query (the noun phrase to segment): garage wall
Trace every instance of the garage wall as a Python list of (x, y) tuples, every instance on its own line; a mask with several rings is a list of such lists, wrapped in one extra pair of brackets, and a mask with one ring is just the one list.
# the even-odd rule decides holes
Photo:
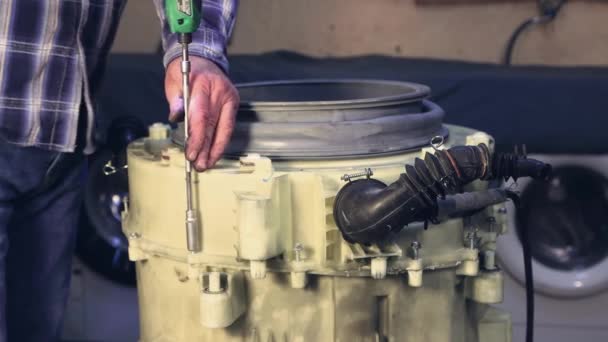
[(125, 53), (150, 52), (155, 52), (160, 43), (160, 31), (159, 20), (156, 14), (154, 5), (152, 0), (128, 0), (115, 40), (113, 47), (113, 52)]
[[(425, 57), (487, 62), (498, 62), (508, 38), (516, 26), (528, 17), (536, 14), (535, 2), (478, 3), (459, 5), (417, 5), (414, 0), (241, 0), (236, 30), (229, 49), (230, 53), (257, 53), (282, 49), (287, 49), (315, 56), (345, 56), (375, 53), (398, 56)], [(522, 35), (514, 55), (514, 63), (564, 65), (608, 65), (608, 1), (578, 2), (567, 3), (554, 23), (530, 31)], [(158, 23), (150, 0), (130, 0), (115, 46), (115, 51), (153, 51), (157, 45)], [(133, 15), (141, 19), (137, 21), (127, 19)]]

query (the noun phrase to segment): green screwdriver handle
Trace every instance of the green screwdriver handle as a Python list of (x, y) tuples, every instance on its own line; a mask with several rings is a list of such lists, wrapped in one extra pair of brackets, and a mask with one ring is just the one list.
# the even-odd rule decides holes
[(201, 0), (165, 0), (166, 16), (172, 33), (190, 34), (197, 30), (200, 24), (201, 16)]

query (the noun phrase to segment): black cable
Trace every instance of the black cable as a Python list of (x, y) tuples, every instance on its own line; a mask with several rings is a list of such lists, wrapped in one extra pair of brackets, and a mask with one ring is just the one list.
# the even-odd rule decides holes
[[(534, 286), (531, 251), (529, 237), (529, 233), (527, 229), (522, 229), (521, 234), (521, 240), (523, 252), (525, 280), (526, 302), (526, 327), (525, 342), (533, 342), (534, 336), (534, 314), (535, 310), (534, 303)], [(511, 199), (516, 209), (520, 209), (521, 205), (519, 197), (516, 193), (507, 190), (507, 197)]]
[(509, 66), (511, 65), (513, 51), (516, 43), (520, 35), (531, 26), (548, 23), (553, 20), (561, 9), (564, 4), (565, 4), (566, 0), (561, 0), (553, 4), (549, 7), (544, 7), (550, 5), (540, 5), (541, 15), (530, 18), (526, 20), (517, 27), (509, 38), (505, 51), (503, 60), (503, 64)]
[(535, 17), (528, 19), (518, 26), (512, 34), (507, 44), (504, 57), (503, 64), (509, 66), (511, 65), (512, 56), (515, 44), (521, 33), (531, 26), (532, 26), (538, 23), (541, 17)]

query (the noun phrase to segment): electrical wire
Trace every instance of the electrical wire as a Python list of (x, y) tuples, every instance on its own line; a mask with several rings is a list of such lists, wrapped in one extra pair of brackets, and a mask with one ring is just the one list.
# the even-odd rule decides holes
[(529, 28), (533, 26), (544, 24), (553, 21), (561, 9), (564, 4), (565, 4), (566, 0), (561, 0), (553, 6), (549, 8), (545, 8), (541, 7), (542, 14), (528, 19), (521, 23), (514, 31), (511, 35), (507, 43), (503, 59), (503, 64), (507, 66), (511, 66), (513, 52), (517, 41), (521, 34)]
[[(524, 266), (526, 301), (526, 323), (525, 342), (533, 342), (534, 338), (534, 323), (535, 319), (534, 314), (535, 310), (534, 293), (534, 285), (532, 263), (531, 248), (529, 238), (529, 233), (527, 229), (522, 229), (521, 234), (521, 240), (523, 252)], [(515, 192), (507, 191), (507, 196), (513, 203), (516, 209), (517, 210), (521, 208), (521, 203), (519, 197)]]
[(526, 335), (525, 342), (533, 342), (534, 338), (534, 323), (535, 319), (534, 314), (535, 310), (534, 293), (534, 286), (531, 251), (528, 230), (524, 229), (522, 235), (522, 241), (524, 260), (526, 300)]

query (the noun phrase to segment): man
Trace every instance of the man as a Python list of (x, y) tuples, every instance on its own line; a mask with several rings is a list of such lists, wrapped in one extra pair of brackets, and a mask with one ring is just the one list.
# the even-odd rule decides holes
[[(84, 155), (95, 151), (92, 136), (95, 114), (93, 101), (116, 30), (126, 0), (0, 0), (0, 342), (52, 341), (58, 339), (68, 292), (72, 254), (84, 167)], [(202, 23), (190, 47), (192, 59), (191, 88), (191, 137), (185, 154), (198, 171), (209, 168), (219, 159), (232, 133), (239, 99), (236, 90), (225, 75), (227, 68), (225, 45), (231, 33), (238, 0), (204, 0)], [(182, 113), (181, 88), (180, 49), (175, 36), (169, 33), (164, 12), (164, 0), (154, 0), (162, 25), (166, 72), (165, 89), (171, 110), (170, 119), (177, 120)]]

